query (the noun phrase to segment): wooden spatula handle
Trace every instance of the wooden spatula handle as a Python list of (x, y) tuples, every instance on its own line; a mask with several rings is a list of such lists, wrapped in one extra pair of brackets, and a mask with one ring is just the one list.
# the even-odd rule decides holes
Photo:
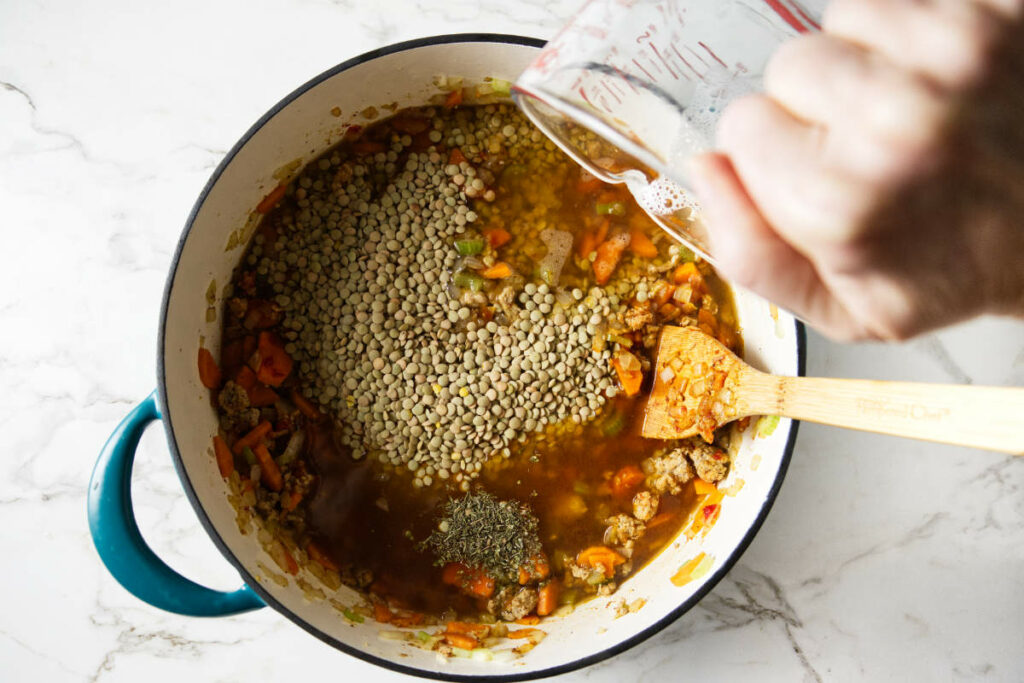
[(752, 391), (747, 396), (747, 408), (754, 413), (772, 414), (854, 429), (999, 451), (1020, 455), (1024, 454), (1024, 388), (1014, 388), (911, 383), (864, 380), (788, 377), (779, 377), (756, 373), (759, 377), (750, 377)]

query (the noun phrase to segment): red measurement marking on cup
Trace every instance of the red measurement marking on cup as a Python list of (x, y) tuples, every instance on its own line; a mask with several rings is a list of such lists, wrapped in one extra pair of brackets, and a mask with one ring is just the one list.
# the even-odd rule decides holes
[(649, 72), (634, 58), (631, 60), (635, 66), (639, 69), (647, 76), (649, 80), (653, 82), (657, 82), (657, 79)]
[(647, 43), (654, 53), (661, 61), (665, 66), (668, 71), (675, 81), (679, 79), (679, 77), (671, 67), (666, 59), (662, 55), (653, 42)]
[(801, 22), (780, 0), (764, 0), (767, 5), (784, 21), (788, 24), (795, 30), (800, 33), (805, 33), (809, 31), (808, 27)]
[(676, 45), (671, 45), (672, 49), (679, 58), (701, 81), (705, 80), (702, 74), (698, 70), (694, 68), (692, 64), (684, 57), (681, 54), (675, 46)]
[(638, 93), (641, 91), (630, 81), (631, 74), (620, 68), (612, 65), (612, 69), (618, 74), (622, 77), (623, 81), (632, 89), (634, 93)]
[(610, 86), (607, 81), (602, 79), (601, 84), (615, 100), (617, 104), (622, 104), (622, 101), (618, 95), (614, 91)]
[(800, 5), (794, 2), (795, 3), (791, 3), (794, 9), (807, 24), (817, 30), (820, 30), (821, 28), (820, 24), (807, 14)]
[[(585, 87), (579, 87), (578, 91), (583, 100), (588, 104), (595, 108), (599, 108), (591, 100), (588, 96)], [(606, 107), (604, 110), (607, 111)]]
[(709, 66), (702, 56), (696, 52), (689, 46), (685, 46), (685, 49), (691, 53), (700, 63), (706, 67)]
[(726, 63), (721, 60), (706, 44), (701, 41), (698, 41), (698, 45), (699, 45), (714, 59), (723, 67), (727, 67)]

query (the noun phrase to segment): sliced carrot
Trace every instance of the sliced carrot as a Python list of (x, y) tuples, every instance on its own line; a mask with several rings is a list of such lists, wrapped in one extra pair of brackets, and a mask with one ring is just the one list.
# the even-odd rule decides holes
[(248, 393), (258, 381), (256, 378), (255, 372), (247, 365), (243, 365), (238, 371), (235, 376), (234, 381), (240, 385)]
[(259, 363), (256, 371), (257, 379), (270, 386), (275, 387), (280, 385), (290, 373), (293, 365), (292, 359), (285, 351), (282, 344), (275, 334), (264, 331), (259, 336), (257, 352), (259, 356)]
[(660, 286), (657, 290), (653, 300), (656, 307), (660, 307), (666, 304), (672, 297), (676, 289), (675, 285), (667, 282), (662, 282)]
[(287, 187), (285, 184), (280, 184), (265, 196), (259, 203), (256, 208), (257, 212), (263, 214), (269, 213), (280, 201), (284, 197)]
[(616, 268), (627, 245), (628, 241), (617, 236), (611, 238), (601, 243), (596, 249), (597, 255), (593, 265), (595, 280), (599, 286), (607, 283)]
[(587, 258), (591, 252), (595, 251), (598, 242), (596, 233), (591, 231), (585, 231), (580, 234), (579, 242), (577, 246), (577, 255), (581, 258)]
[(541, 617), (546, 616), (552, 613), (556, 607), (558, 594), (558, 584), (554, 581), (549, 581), (540, 588), (536, 610), (537, 615)]
[(233, 454), (240, 455), (245, 447), (255, 448), (272, 429), (272, 425), (269, 421), (263, 420), (250, 431), (236, 441), (232, 448)]
[(270, 489), (276, 492), (281, 491), (283, 484), (283, 480), (281, 472), (278, 466), (269, 452), (265, 444), (260, 443), (252, 449), (260, 465), (261, 471), (261, 481)]
[(373, 605), (374, 615), (374, 619), (380, 623), (391, 623), (395, 615), (393, 613), (383, 602), (374, 602)]
[(313, 541), (307, 542), (306, 551), (311, 559), (327, 569), (335, 571), (339, 571), (339, 566), (318, 546)]
[(449, 154), (448, 163), (450, 164), (459, 165), (468, 160), (459, 148), (453, 148)]
[(468, 567), (460, 563), (451, 562), (445, 565), (442, 572), (442, 582), (446, 585), (456, 586), (460, 584), (463, 572), (467, 571)]
[(600, 568), (606, 577), (610, 577), (614, 575), (614, 568), (619, 565), (625, 562), (625, 558), (614, 550), (605, 546), (591, 546), (579, 552), (577, 556), (577, 563), (582, 566), (596, 569)]
[(629, 248), (632, 252), (643, 258), (655, 258), (658, 254), (658, 249), (646, 234), (639, 230), (632, 230)]
[(480, 272), (480, 275), (488, 279), (500, 279), (508, 277), (512, 274), (512, 269), (506, 262), (499, 262)]
[(632, 495), (635, 490), (646, 478), (640, 468), (634, 465), (626, 465), (617, 471), (612, 479), (611, 486), (613, 495), (622, 498)]
[(278, 394), (268, 387), (257, 380), (256, 375), (249, 366), (242, 366), (239, 370), (234, 381), (245, 389), (250, 401), (250, 404), (254, 407), (260, 407), (272, 405), (279, 400)]
[(694, 478), (694, 488), (697, 495), (706, 495), (715, 493), (718, 490), (715, 484), (707, 482), (699, 478)]
[(705, 309), (702, 308), (697, 311), (697, 328), (709, 336), (715, 338), (717, 337), (717, 321), (712, 314)]
[[(531, 628), (526, 628), (522, 629), (518, 629), (514, 631), (509, 631), (507, 637), (511, 639), (521, 639), (530, 637), (532, 635), (542, 633), (539, 629)], [(539, 619), (535, 622), (539, 624)]]
[(201, 381), (204, 386), (210, 389), (216, 389), (220, 386), (221, 378), (221, 372), (211, 352), (204, 347), (200, 347), (198, 353), (198, 368)]
[(460, 563), (449, 563), (444, 568), (442, 574), (442, 582), (447, 585), (456, 586), (469, 595), (482, 598), (488, 598), (493, 594), (495, 587), (495, 581), (481, 569), (468, 567)]
[(510, 232), (501, 228), (492, 228), (483, 231), (483, 233), (488, 242), (491, 247), (496, 249), (509, 242), (513, 238)]
[(524, 567), (520, 567), (518, 573), (518, 583), (523, 586), (529, 582), (531, 577), (529, 571)]
[(495, 586), (495, 580), (481, 571), (477, 571), (470, 581), (466, 585), (468, 592), (478, 597), (487, 598), (494, 594)]
[(287, 493), (288, 494), (281, 497), (282, 508), (285, 512), (289, 512), (295, 509), (301, 501), (303, 497), (302, 491), (298, 490), (294, 490)]
[(550, 575), (550, 567), (545, 556), (542, 554), (529, 559), (526, 564), (519, 568), (518, 581), (522, 586), (534, 579), (542, 580), (546, 578)]
[(599, 244), (605, 241), (610, 230), (611, 220), (605, 217), (598, 226), (595, 233), (596, 239), (596, 243)]
[(483, 624), (455, 621), (447, 623), (445, 632), (448, 633), (470, 635), (476, 638), (481, 638), (486, 637), (490, 630), (489, 625)]
[(684, 263), (676, 268), (672, 274), (672, 279), (675, 284), (680, 285), (688, 282), (695, 277), (701, 277), (695, 263), (693, 261)]
[(640, 391), (643, 380), (643, 373), (639, 370), (627, 370), (623, 368), (618, 358), (613, 357), (611, 363), (617, 374), (624, 391), (627, 397), (631, 397), (637, 395)]
[(319, 409), (304, 397), (296, 390), (292, 390), (290, 397), (300, 412), (308, 418), (315, 421), (320, 420), (323, 416)]
[(447, 108), (453, 108), (463, 103), (463, 92), (461, 88), (452, 91), (447, 96), (443, 105)]
[(467, 650), (473, 650), (479, 646), (479, 641), (468, 635), (449, 633), (444, 634), (445, 641), (452, 646)]
[(540, 623), (539, 617), (535, 615), (529, 615), (516, 620), (513, 622), (522, 625), (532, 626)]
[(224, 478), (228, 478), (234, 470), (234, 462), (231, 450), (223, 439), (218, 435), (214, 435), (213, 441), (215, 456), (220, 474)]
[(673, 518), (673, 513), (665, 512), (657, 515), (647, 523), (646, 528), (649, 531), (669, 521)]
[(299, 570), (299, 565), (295, 559), (288, 550), (286, 546), (278, 541), (282, 550), (287, 567), (288, 574), (297, 575)]

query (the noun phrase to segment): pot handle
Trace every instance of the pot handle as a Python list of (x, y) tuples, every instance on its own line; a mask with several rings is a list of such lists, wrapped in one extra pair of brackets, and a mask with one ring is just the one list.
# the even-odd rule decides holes
[(101, 559), (113, 577), (134, 596), (153, 606), (175, 613), (191, 616), (225, 616), (264, 607), (264, 603), (246, 584), (234, 591), (222, 592), (204, 587), (179, 574), (158, 558), (145, 541), (138, 528), (131, 502), (131, 475), (136, 450), (145, 426), (161, 417), (155, 390), (128, 414), (111, 435), (102, 449), (91, 477), (88, 493), (88, 516), (91, 535)]

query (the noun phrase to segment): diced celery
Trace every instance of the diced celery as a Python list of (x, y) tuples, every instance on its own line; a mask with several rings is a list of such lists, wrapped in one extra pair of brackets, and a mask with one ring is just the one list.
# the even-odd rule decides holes
[(771, 435), (777, 427), (780, 419), (776, 414), (772, 416), (762, 416), (758, 421), (756, 432), (756, 437), (765, 438)]
[(460, 255), (465, 256), (470, 256), (478, 254), (483, 251), (484, 243), (482, 239), (469, 239), (465, 240), (459, 240), (454, 243)]
[(612, 215), (621, 216), (625, 215), (625, 205), (621, 202), (612, 202), (608, 203), (597, 203), (595, 206), (595, 210), (598, 215)]
[(361, 615), (346, 607), (342, 612), (345, 618), (355, 623), (364, 623), (364, 617)]
[(485, 279), (475, 273), (467, 271), (460, 271), (454, 275), (454, 283), (457, 287), (475, 292), (479, 292), (483, 287)]
[(493, 94), (500, 96), (510, 96), (511, 92), (511, 82), (500, 79), (493, 79), (491, 83)]

